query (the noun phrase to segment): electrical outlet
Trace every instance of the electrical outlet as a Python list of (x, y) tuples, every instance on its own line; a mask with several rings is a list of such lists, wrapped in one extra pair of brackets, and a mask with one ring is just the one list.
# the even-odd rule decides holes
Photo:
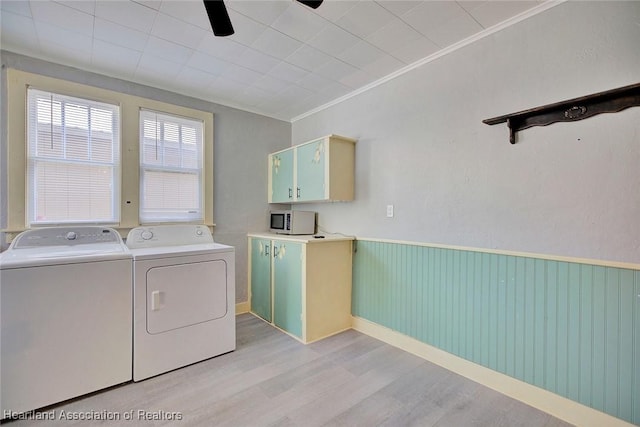
[(391, 204), (386, 206), (386, 215), (388, 218), (392, 218), (394, 215), (394, 205)]

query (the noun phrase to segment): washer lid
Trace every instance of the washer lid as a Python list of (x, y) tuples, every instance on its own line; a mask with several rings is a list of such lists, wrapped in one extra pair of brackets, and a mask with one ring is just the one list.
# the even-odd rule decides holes
[(7, 250), (0, 255), (0, 267), (4, 269), (51, 265), (70, 264), (122, 259), (131, 259), (131, 254), (116, 231), (110, 228), (93, 226), (77, 227), (68, 227), (54, 227), (28, 230), (18, 235)]
[(54, 246), (38, 248), (20, 249), (12, 249), (0, 254), (0, 268), (3, 269), (53, 265), (72, 264), (103, 261), (118, 260), (122, 259), (131, 260), (131, 254), (125, 246), (120, 244), (101, 244), (99, 245), (83, 245), (83, 247)]

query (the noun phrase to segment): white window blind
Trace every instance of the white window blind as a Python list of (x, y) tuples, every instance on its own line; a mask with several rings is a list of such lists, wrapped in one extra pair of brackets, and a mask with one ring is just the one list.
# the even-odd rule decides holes
[(28, 96), (27, 157), (28, 161), (27, 180), (27, 223), (35, 225), (78, 223), (97, 223), (114, 224), (119, 222), (120, 166), (120, 127), (119, 106), (37, 90), (29, 87)]
[(146, 110), (140, 110), (140, 223), (167, 222), (203, 222), (203, 125), (202, 121)]

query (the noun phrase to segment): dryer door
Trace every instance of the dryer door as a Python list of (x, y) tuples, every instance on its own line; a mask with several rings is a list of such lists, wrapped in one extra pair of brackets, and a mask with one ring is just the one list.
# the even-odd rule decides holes
[(227, 312), (227, 270), (226, 262), (222, 260), (207, 261), (174, 265), (153, 267), (147, 270), (146, 276), (147, 292), (146, 296), (147, 330), (148, 334), (158, 334), (169, 331), (190, 326), (224, 317)]

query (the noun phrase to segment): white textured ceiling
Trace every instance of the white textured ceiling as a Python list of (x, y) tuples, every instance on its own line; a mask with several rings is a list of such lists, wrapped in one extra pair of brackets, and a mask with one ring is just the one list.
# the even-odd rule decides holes
[(541, 5), (540, 1), (477, 1), (326, 0), (316, 11), (292, 0), (226, 0), (226, 4), (236, 34), (221, 39), (213, 34), (201, 0), (79, 0), (71, 1), (29, 0), (15, 1), (1, 0), (1, 48), (7, 50), (164, 89), (285, 120), (289, 120), (368, 85), (461, 41), (467, 39)]

